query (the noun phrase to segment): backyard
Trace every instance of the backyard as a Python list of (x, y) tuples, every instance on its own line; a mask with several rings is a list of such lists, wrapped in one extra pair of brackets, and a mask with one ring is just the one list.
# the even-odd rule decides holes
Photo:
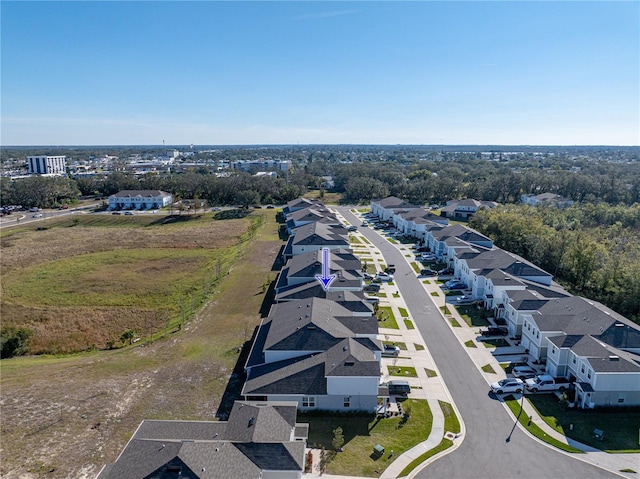
[[(402, 416), (382, 418), (371, 415), (328, 415), (300, 414), (297, 421), (310, 424), (308, 444), (312, 447), (323, 448), (331, 452), (326, 471), (329, 474), (372, 477), (377, 477), (401, 454), (429, 436), (432, 424), (432, 415), (427, 402), (423, 400), (408, 399), (402, 403), (405, 411), (410, 408), (410, 417), (405, 421)], [(333, 431), (339, 427), (343, 428), (344, 444), (342, 452), (333, 452), (332, 440), (334, 436)], [(373, 454), (373, 447), (379, 443), (385, 448), (385, 453), (379, 457)]]
[[(528, 399), (540, 414), (544, 421), (560, 433), (584, 444), (611, 452), (640, 452), (639, 441), (640, 409), (624, 409), (614, 408), (598, 410), (567, 409), (561, 405), (557, 397), (551, 393), (542, 395), (529, 395)], [(594, 428), (604, 431), (604, 440), (597, 439), (593, 437)]]

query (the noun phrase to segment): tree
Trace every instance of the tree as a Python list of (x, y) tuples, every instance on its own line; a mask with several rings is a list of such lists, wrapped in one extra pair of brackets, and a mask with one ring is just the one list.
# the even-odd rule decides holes
[(343, 430), (341, 427), (337, 427), (337, 428), (333, 430), (333, 434), (332, 445), (333, 446), (335, 450), (340, 450), (344, 444), (344, 441)]
[(134, 330), (133, 329), (129, 329), (122, 333), (121, 337), (120, 335), (120, 339), (124, 344), (128, 341), (130, 345), (131, 345), (136, 334)]
[(27, 328), (23, 327), (17, 328), (14, 326), (3, 326), (0, 330), (0, 358), (7, 358), (20, 355), (25, 355), (28, 351), (28, 341), (32, 334), (32, 332)]

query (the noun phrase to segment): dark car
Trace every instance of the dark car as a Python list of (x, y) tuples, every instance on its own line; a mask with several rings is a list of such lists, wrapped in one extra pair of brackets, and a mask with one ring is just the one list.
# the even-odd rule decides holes
[(450, 286), (447, 286), (448, 289), (453, 290), (461, 290), (466, 289), (466, 285), (461, 283), (457, 283)]
[(111, 215), (121, 215), (121, 212), (117, 211), (115, 211), (111, 213), (113, 214)]
[(422, 276), (433, 276), (437, 275), (437, 272), (431, 269), (421, 269), (420, 274)]
[(379, 292), (381, 287), (380, 286), (379, 284), (368, 284), (370, 285), (366, 285), (363, 287), (363, 291), (367, 292), (371, 292), (375, 293)]
[(445, 268), (438, 271), (439, 276), (440, 275), (450, 275), (454, 273), (453, 269), (449, 268)]
[(506, 327), (496, 326), (488, 326), (490, 327), (485, 327), (480, 329), (480, 334), (483, 336), (504, 336), (508, 335), (508, 330)]
[(385, 268), (385, 272), (391, 274), (392, 274), (396, 272), (396, 268), (394, 264), (390, 264)]

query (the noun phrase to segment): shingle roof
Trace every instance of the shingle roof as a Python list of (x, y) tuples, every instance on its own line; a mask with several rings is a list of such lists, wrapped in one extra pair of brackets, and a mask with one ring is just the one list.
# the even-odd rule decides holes
[(390, 196), (383, 199), (372, 200), (372, 203), (376, 203), (385, 209), (396, 208), (419, 208), (419, 206), (409, 203), (394, 196)]
[[(175, 476), (180, 470), (180, 477), (196, 479), (260, 479), (263, 470), (280, 471), (301, 471), (303, 467), (305, 442), (292, 440), (292, 433), (295, 426), (296, 403), (259, 404), (248, 402), (234, 403), (229, 422), (183, 421), (143, 421), (140, 426), (115, 463), (107, 465), (99, 475), (99, 479), (163, 479)], [(255, 419), (250, 425), (251, 413)]]
[(348, 231), (344, 226), (330, 225), (319, 222), (315, 222), (306, 225), (300, 226), (292, 230), (292, 245), (341, 245), (345, 248), (349, 247)]

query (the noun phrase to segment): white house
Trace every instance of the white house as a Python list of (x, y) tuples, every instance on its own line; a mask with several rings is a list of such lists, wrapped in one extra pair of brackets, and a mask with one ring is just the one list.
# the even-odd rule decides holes
[(173, 200), (172, 194), (157, 190), (123, 190), (113, 195), (109, 196), (109, 210), (141, 210), (158, 209), (170, 205)]
[(455, 219), (468, 219), (481, 208), (483, 207), (492, 209), (496, 207), (498, 203), (491, 201), (484, 201), (472, 199), (465, 199), (459, 200), (451, 200), (447, 201), (447, 205), (440, 210), (442, 216)]
[(371, 212), (382, 219), (387, 221), (391, 219), (393, 214), (394, 210), (406, 210), (415, 209), (420, 207), (400, 199), (394, 196), (392, 196), (378, 200), (371, 200)]
[(549, 193), (541, 193), (543, 194), (533, 195), (534, 194), (521, 195), (521, 201), (525, 204), (532, 206), (545, 205), (560, 207), (564, 207), (572, 205), (573, 201), (565, 198), (557, 194)]

